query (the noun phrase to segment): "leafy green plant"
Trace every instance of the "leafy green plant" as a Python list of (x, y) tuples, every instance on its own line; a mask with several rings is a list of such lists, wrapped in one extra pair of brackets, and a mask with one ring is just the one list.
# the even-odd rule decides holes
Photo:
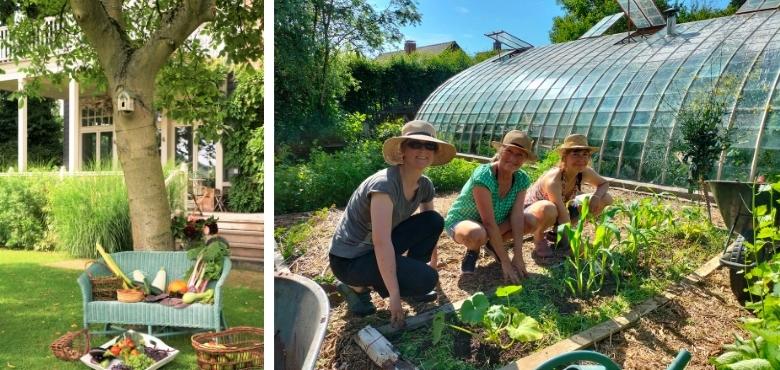
[(47, 190), (53, 182), (51, 178), (43, 175), (34, 175), (30, 176), (8, 176), (0, 177), (0, 229), (0, 246), (17, 249), (26, 249), (47, 250), (53, 247), (50, 240), (46, 237), (48, 226), (48, 218), (46, 212), (48, 205), (46, 194)]
[(425, 173), (431, 180), (435, 186), (437, 192), (453, 191), (457, 191), (461, 189), (468, 179), (473, 171), (479, 164), (458, 158), (454, 158), (451, 162), (441, 166), (429, 167)]
[[(775, 369), (780, 368), (780, 254), (774, 254), (770, 260), (760, 262), (744, 276), (751, 284), (748, 289), (752, 297), (759, 297), (760, 300), (747, 303), (746, 307), (753, 311), (756, 317), (744, 320), (743, 326), (752, 336), (746, 340), (737, 336), (734, 344), (724, 346), (726, 352), (710, 361), (718, 369)], [(771, 208), (764, 205), (756, 206), (756, 194), (754, 194), (752, 205), (754, 220), (754, 243), (744, 242), (748, 249), (755, 257), (764, 248), (772, 248), (774, 244), (780, 241), (780, 227), (775, 225), (777, 209), (774, 205), (777, 201), (773, 196), (775, 192), (780, 192), (780, 182), (769, 185), (763, 185), (759, 187), (758, 193), (769, 192)]]
[(599, 220), (595, 220), (595, 229), (593, 241), (583, 233), (584, 226), (590, 215), (589, 206), (590, 198), (588, 197), (582, 203), (580, 218), (573, 229), (569, 222), (558, 227), (558, 241), (568, 237), (571, 254), (564, 263), (565, 273), (565, 284), (574, 296), (581, 297), (589, 296), (601, 290), (607, 273), (612, 271), (618, 285), (619, 281), (618, 269), (612, 268), (615, 261), (613, 254), (613, 243), (620, 240), (620, 231), (611, 219), (616, 209), (604, 210)]
[(341, 206), (346, 204), (352, 193), (363, 180), (386, 165), (381, 154), (381, 143), (376, 141), (365, 141), (346, 148), (336, 153), (327, 153), (321, 150), (314, 150), (308, 161), (297, 164), (282, 164), (275, 166), (275, 205), (277, 213), (304, 212), (332, 205)]
[[(516, 341), (523, 342), (528, 342), (541, 339), (542, 335), (538, 322), (533, 318), (522, 313), (517, 308), (510, 305), (509, 296), (520, 292), (523, 288), (518, 285), (498, 287), (495, 296), (506, 298), (506, 305), (500, 304), (491, 305), (484, 293), (480, 292), (476, 293), (464, 301), (458, 313), (461, 322), (468, 325), (481, 327), (482, 331), (482, 341), (496, 345), (503, 349), (511, 347)], [(445, 326), (444, 312), (440, 312), (435, 315), (432, 325), (432, 336), (434, 345), (440, 341), (442, 332)], [(459, 330), (473, 336), (478, 333), (460, 326), (449, 324), (454, 329)]]

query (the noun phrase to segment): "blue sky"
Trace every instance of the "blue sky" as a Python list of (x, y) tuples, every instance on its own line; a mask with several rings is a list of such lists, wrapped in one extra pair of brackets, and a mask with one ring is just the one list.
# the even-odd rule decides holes
[[(418, 46), (455, 40), (469, 54), (490, 49), (493, 41), (483, 35), (488, 32), (503, 30), (536, 46), (549, 45), (549, 32), (552, 26), (553, 17), (564, 14), (555, 0), (418, 0), (418, 9), (422, 15), (422, 23), (414, 27), (406, 27), (401, 30), (407, 39), (415, 40)], [(728, 4), (728, 0), (688, 0), (682, 2), (689, 5), (693, 1), (709, 4), (717, 8), (721, 8)], [(374, 0), (369, 1), (380, 9), (388, 4), (388, 0)], [(387, 45), (384, 51), (399, 50), (403, 48), (403, 43), (393, 45)]]

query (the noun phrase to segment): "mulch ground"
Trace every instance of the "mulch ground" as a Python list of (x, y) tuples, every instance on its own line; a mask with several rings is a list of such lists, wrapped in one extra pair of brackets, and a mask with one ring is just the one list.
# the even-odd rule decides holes
[(715, 369), (707, 360), (711, 357), (716, 357), (723, 352), (722, 345), (733, 343), (735, 334), (745, 338), (749, 335), (739, 327), (740, 318), (751, 316), (736, 300), (730, 289), (728, 269), (721, 267), (712, 273), (698, 285), (690, 286), (675, 299), (640, 319), (638, 323), (594, 345), (592, 349), (603, 353), (611, 358), (624, 369), (665, 369), (670, 363), (680, 349), (686, 349), (692, 354), (692, 358), (685, 370)]
[[(342, 299), (326, 284), (325, 289), (329, 294), (332, 308), (326, 337), (321, 348), (320, 359), (317, 368), (338, 369), (378, 369), (355, 343), (352, 338), (357, 331), (369, 324), (376, 328), (389, 322), (389, 314), (386, 310), (388, 303), (373, 293), (373, 302), (379, 311), (375, 314), (361, 319), (350, 315)], [(479, 260), (476, 273), (464, 278), (460, 271), (460, 263), (464, 253), (464, 247), (457, 245), (443, 233), (438, 243), (439, 265), (439, 284), (436, 289), (439, 295), (438, 301), (432, 303), (413, 305), (403, 304), (409, 316), (430, 310), (447, 303), (460, 301), (479, 291), (486, 291), (504, 284), (500, 266), (491, 258), (484, 256)], [(313, 279), (331, 276), (328, 264), (328, 251), (333, 232), (343, 213), (343, 209), (331, 208), (324, 219), (315, 226), (305, 253), (289, 265), (291, 271)], [(531, 256), (533, 245), (531, 241), (527, 241), (524, 246), (524, 257), (530, 274), (539, 273), (553, 265), (562, 263), (565, 259), (565, 251), (556, 251), (554, 258), (538, 260)], [(275, 227), (287, 226), (309, 219), (310, 213), (276, 216)], [(456, 197), (457, 193), (440, 195), (434, 200), (435, 208), (444, 215)], [(619, 189), (610, 189), (613, 198), (629, 201), (641, 198), (646, 195)], [(678, 200), (670, 200), (666, 203), (677, 210), (691, 203)], [(713, 219), (716, 224), (723, 224), (717, 211), (713, 209)], [(728, 292), (728, 280), (726, 280), (726, 288)], [(618, 336), (613, 336), (614, 343)]]

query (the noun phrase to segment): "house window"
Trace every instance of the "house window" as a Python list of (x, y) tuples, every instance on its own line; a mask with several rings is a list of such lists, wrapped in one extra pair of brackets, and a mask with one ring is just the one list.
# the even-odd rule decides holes
[(113, 117), (112, 114), (113, 110), (110, 98), (106, 97), (98, 97), (100, 98), (86, 99), (81, 101), (81, 126), (80, 130), (81, 138), (81, 168), (84, 170), (110, 170), (115, 168), (115, 153), (113, 141), (114, 137)]

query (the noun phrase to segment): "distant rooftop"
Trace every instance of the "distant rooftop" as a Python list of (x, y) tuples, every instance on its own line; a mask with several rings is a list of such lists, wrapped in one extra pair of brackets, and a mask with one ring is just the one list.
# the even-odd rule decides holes
[(424, 54), (437, 55), (449, 50), (461, 50), (461, 47), (454, 41), (452, 41), (435, 44), (417, 47), (415, 41), (407, 40), (404, 45), (404, 49), (390, 52), (382, 53), (378, 55), (375, 59), (378, 60), (388, 59), (398, 55), (409, 54), (413, 52)]

